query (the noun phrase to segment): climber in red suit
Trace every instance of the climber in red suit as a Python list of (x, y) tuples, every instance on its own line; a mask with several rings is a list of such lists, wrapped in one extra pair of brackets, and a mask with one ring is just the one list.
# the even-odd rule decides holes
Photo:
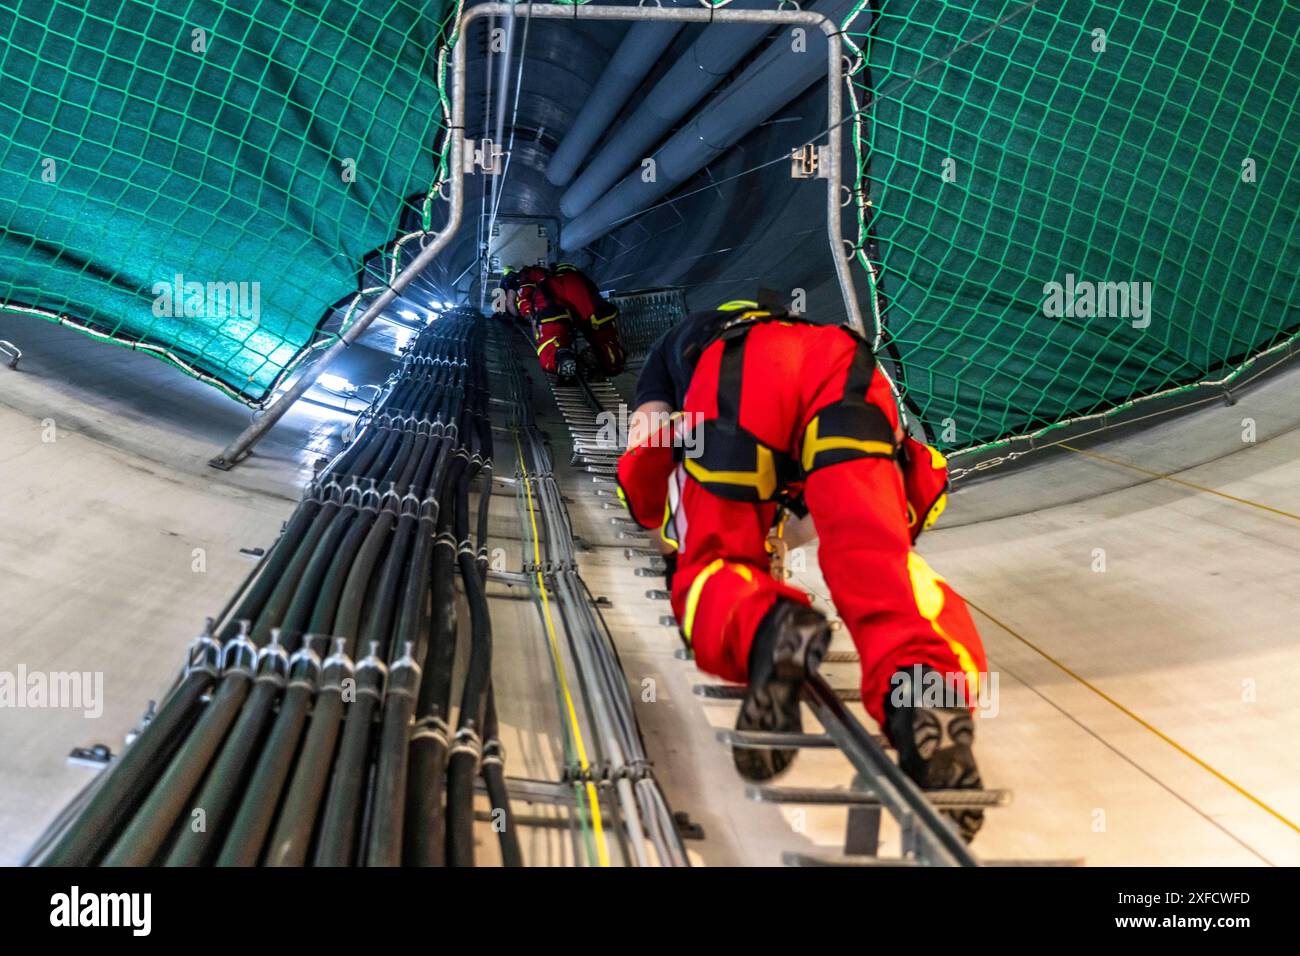
[[(804, 678), (824, 657), (830, 638), (829, 624), (805, 593), (772, 577), (768, 540), (783, 505), (809, 512), (820, 540), (820, 566), (836, 606), (861, 659), (862, 700), (897, 750), (901, 767), (924, 789), (980, 788), (972, 747), (974, 729), (971, 710), (987, 667), (981, 640), (961, 597), (910, 548), (942, 509), (947, 485), (946, 464), (938, 452), (905, 434), (891, 389), (867, 342), (843, 327), (811, 324), (774, 305), (743, 301), (687, 317), (654, 344), (636, 390), (638, 410), (677, 411), (670, 424), (637, 427), (618, 467), (620, 492), (637, 522), (650, 529), (664, 524), (668, 483), (679, 489), (675, 513), (669, 516), (678, 550), (671, 588), (673, 610), (702, 670), (748, 686), (736, 729), (793, 732), (801, 728), (799, 697)], [(749, 780), (771, 779), (793, 760), (796, 750), (735, 747), (735, 766)], [(952, 815), (968, 840), (983, 822), (980, 810)], [(940, 682), (959, 694), (923, 698), (922, 689)]]
[(590, 345), (593, 355), (593, 367), (604, 375), (616, 375), (625, 368), (626, 358), (617, 329), (618, 309), (601, 295), (597, 286), (587, 275), (568, 263), (560, 263), (553, 268), (545, 286), (548, 295), (567, 308), (574, 319), (577, 329)]
[(504, 276), (500, 285), (506, 294), (506, 310), (530, 322), (540, 365), (545, 372), (556, 375), (561, 382), (569, 382), (576, 378), (578, 370), (577, 356), (575, 351), (574, 318), (568, 307), (557, 298), (549, 286), (551, 274), (541, 266), (528, 266)]

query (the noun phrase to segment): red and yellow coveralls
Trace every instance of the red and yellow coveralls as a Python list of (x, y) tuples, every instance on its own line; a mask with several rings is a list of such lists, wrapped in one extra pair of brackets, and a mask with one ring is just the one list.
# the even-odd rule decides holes
[[(677, 427), (695, 427), (699, 454), (682, 460), (686, 474), (674, 520), (680, 549), (671, 598), (676, 616), (702, 670), (735, 682), (746, 682), (750, 647), (760, 620), (779, 597), (810, 604), (807, 594), (773, 578), (766, 542), (778, 509), (777, 498), (800, 491), (820, 539), (820, 565), (834, 603), (862, 659), (862, 700), (869, 713), (880, 722), (893, 673), (917, 664), (965, 674), (969, 694), (988, 667), (981, 641), (962, 598), (911, 549), (913, 539), (941, 511), (947, 471), (941, 455), (904, 435), (891, 389), (865, 341), (844, 328), (771, 318), (748, 302), (723, 306), (750, 310), (700, 354)], [(619, 464), (620, 489), (635, 519), (648, 528), (664, 520), (667, 483), (676, 466), (667, 436), (657, 435), (625, 453)], [(912, 456), (914, 468), (900, 468), (900, 445)]]
[(530, 323), (540, 365), (545, 372), (556, 374), (559, 351), (572, 349), (574, 336), (572, 316), (567, 308), (554, 297), (547, 287), (550, 276), (546, 270), (538, 266), (528, 266), (521, 270), (516, 296), (516, 304), (519, 315)]
[(568, 309), (583, 336), (591, 345), (602, 372), (609, 375), (620, 373), (626, 365), (626, 357), (617, 330), (618, 309), (600, 295), (599, 290), (591, 279), (572, 265), (561, 263), (555, 267), (545, 284), (548, 295)]

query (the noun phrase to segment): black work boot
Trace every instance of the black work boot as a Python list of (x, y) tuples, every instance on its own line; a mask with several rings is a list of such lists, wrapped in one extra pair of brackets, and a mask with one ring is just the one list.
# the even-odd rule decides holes
[[(831, 635), (828, 623), (822, 614), (802, 604), (780, 598), (760, 622), (750, 651), (747, 689), (736, 724), (737, 731), (802, 732), (800, 704), (801, 691), (806, 675), (817, 668), (825, 656)], [(738, 772), (749, 781), (766, 781), (782, 773), (794, 760), (798, 750), (791, 748), (774, 749), (733, 746), (733, 759)]]
[[(925, 706), (923, 689), (917, 686), (917, 676), (940, 673), (930, 667), (899, 669), (894, 675), (884, 703), (885, 717), (884, 732), (898, 753), (900, 767), (923, 790), (984, 789), (973, 753), (974, 722), (968, 706), (954, 707)], [(978, 808), (944, 811), (953, 821), (968, 844), (982, 826), (984, 815)]]
[(578, 372), (578, 363), (572, 352), (567, 349), (561, 349), (556, 352), (556, 374), (560, 384), (570, 384), (576, 379)]
[(578, 365), (582, 372), (583, 376), (589, 380), (601, 378), (600, 363), (595, 351), (591, 347), (586, 347), (579, 352), (577, 358)]

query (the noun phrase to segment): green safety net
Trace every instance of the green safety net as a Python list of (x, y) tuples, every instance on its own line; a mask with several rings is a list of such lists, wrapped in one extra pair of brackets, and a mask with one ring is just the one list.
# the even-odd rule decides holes
[(856, 253), (874, 288), (874, 313), (900, 357), (905, 392), (944, 449), (967, 449), (1037, 432), (1147, 396), (1227, 378), (1255, 355), (1288, 349), (1300, 328), (1300, 109), (1300, 6), (1293, 2), (1226, 3), (1221, 0), (1124, 0), (1117, 2), (990, 0), (875, 0), (846, 20), (848, 35), (864, 54), (851, 81), (860, 170), (860, 227)]
[(395, 261), (399, 225), (429, 214), (430, 199), (445, 165), (447, 102), (442, 92), (457, 4), (451, 0), (360, 2), (354, 0), (101, 2), (93, 0), (0, 0), (0, 310), (40, 315), (161, 357), (245, 400), (258, 402), (311, 346), (329, 340), (322, 323), (362, 293), (363, 265)]
[[(845, 36), (863, 52), (849, 85), (860, 177), (857, 257), (872, 284), (872, 316), (901, 360), (903, 391), (947, 450), (993, 443), (1231, 373), (1253, 357), (1293, 340), (1300, 325), (1299, 179), (1300, 9), (1294, 2), (922, 0), (866, 0), (846, 22)], [(309, 348), (329, 339), (324, 324), (340, 306), (355, 311), (367, 275), (392, 273), (403, 221), (430, 228), (431, 200), (446, 171), (448, 51), (458, 5), (450, 0), (361, 3), (352, 0), (119, 2), (0, 0), (0, 309), (34, 313), (157, 355), (249, 402), (261, 400)]]

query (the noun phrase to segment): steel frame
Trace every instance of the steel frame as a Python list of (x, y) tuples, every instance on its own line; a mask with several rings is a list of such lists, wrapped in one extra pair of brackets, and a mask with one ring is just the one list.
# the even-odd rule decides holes
[(449, 214), (447, 223), (393, 281), (315, 362), (301, 372), (294, 384), (266, 407), (265, 411), (208, 464), (226, 471), (238, 464), (330, 366), (449, 244), (461, 225), (464, 209), (465, 111), (467, 64), (465, 37), (470, 26), (486, 17), (514, 17), (520, 7), (526, 8), (525, 16), (556, 20), (677, 21), (688, 23), (768, 23), (776, 25), (801, 25), (821, 30), (827, 38), (827, 101), (828, 151), (826, 176), (827, 190), (827, 237), (850, 324), (862, 334), (866, 333), (844, 247), (841, 217), (841, 119), (844, 52), (839, 26), (821, 14), (796, 10), (755, 11), (708, 8), (615, 7), (591, 4), (558, 6), (550, 4), (497, 2), (478, 5), (460, 15), (455, 34), (459, 39), (453, 49), (452, 114), (449, 172)]

